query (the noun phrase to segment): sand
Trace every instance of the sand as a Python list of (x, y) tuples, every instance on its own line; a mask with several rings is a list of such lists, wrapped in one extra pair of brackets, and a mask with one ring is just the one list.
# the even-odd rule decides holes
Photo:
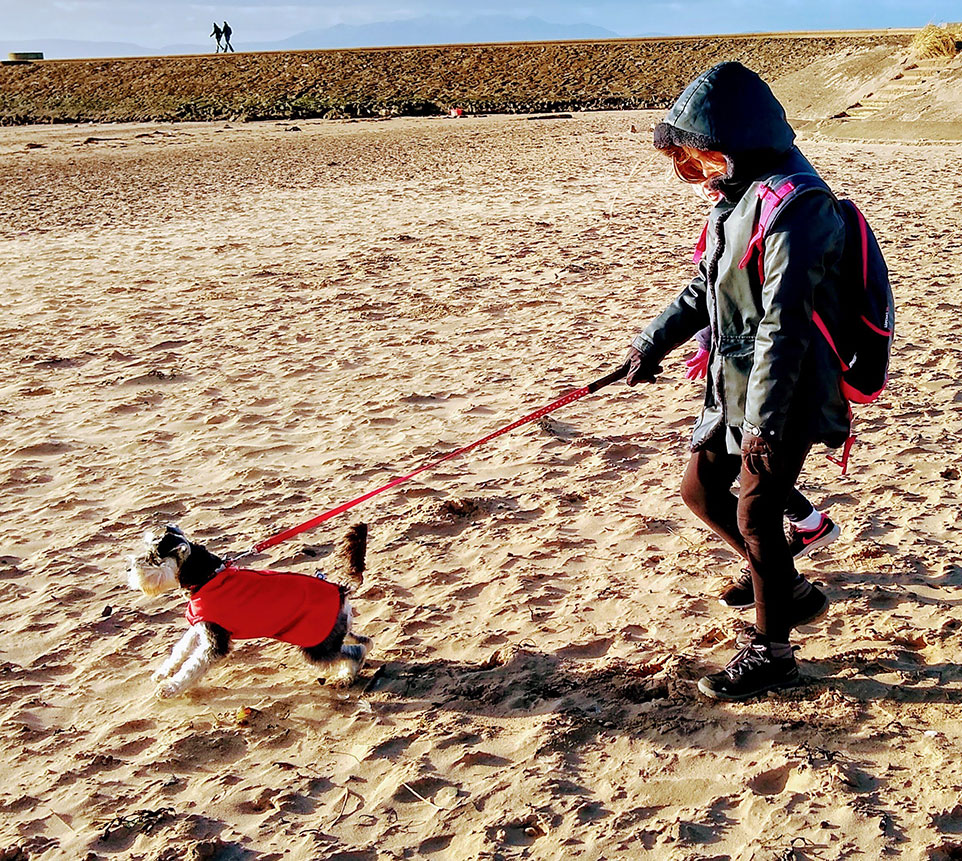
[(715, 599), (739, 564), (684, 508), (677, 491), (701, 387), (683, 379), (685, 349), (672, 357), (656, 387), (606, 389), (370, 502), (258, 561), (288, 570), (314, 572), (352, 521), (370, 523), (369, 573), (355, 599), (359, 627), (377, 640), (359, 684), (343, 693), (325, 688), (288, 646), (246, 641), (189, 696), (162, 702), (148, 678), (185, 628), (180, 597), (147, 599), (126, 589), (123, 562), (145, 527), (174, 521), (217, 551), (237, 550), (486, 433), (618, 365), (632, 335), (685, 284), (704, 206), (666, 174), (645, 133), (656, 114), (611, 112), (543, 122), (504, 117), (281, 124), (20, 128), (0, 131), (0, 351), (0, 632), (0, 857), (183, 859), (723, 859), (962, 858), (962, 838), (962, 560), (958, 515), (962, 482), (958, 251), (961, 143), (857, 143), (806, 132), (800, 144), (836, 189), (856, 197), (878, 233), (891, 267), (900, 317), (891, 385), (878, 403), (858, 410), (854, 468), (845, 478), (817, 451), (805, 469), (803, 490), (844, 529), (840, 540), (800, 566), (834, 602), (827, 620), (798, 632), (803, 686), (742, 705), (711, 704), (696, 695), (696, 679), (730, 657), (739, 620)]

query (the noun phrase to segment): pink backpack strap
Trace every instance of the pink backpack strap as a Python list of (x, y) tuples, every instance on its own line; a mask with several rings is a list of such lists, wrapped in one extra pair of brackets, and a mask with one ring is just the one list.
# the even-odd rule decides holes
[(862, 262), (863, 287), (868, 290), (868, 246), (867, 223), (864, 216), (855, 204), (850, 201), (850, 205), (856, 214), (859, 225), (861, 244), (860, 242)]
[(848, 437), (844, 443), (841, 457), (837, 458), (830, 454), (825, 455), (827, 459), (841, 468), (841, 474), (846, 475), (852, 447), (857, 440), (854, 434)]
[[(776, 211), (782, 201), (797, 187), (790, 180), (786, 180), (781, 186), (774, 190), (764, 184), (760, 185), (757, 191), (757, 196), (763, 202), (756, 226), (745, 253), (738, 265), (738, 269), (744, 269), (748, 264), (754, 252), (758, 252), (761, 257), (764, 239)], [(764, 274), (760, 264), (760, 275)]]
[(841, 474), (846, 476), (851, 452), (857, 438), (851, 428), (852, 423), (854, 419), (850, 403), (848, 406), (848, 414), (850, 425), (850, 434), (843, 445), (841, 457), (837, 458), (831, 454), (825, 454), (828, 460), (841, 468)]
[(850, 366), (843, 360), (835, 343), (827, 327), (818, 312), (814, 310), (813, 315), (813, 322), (823, 336), (840, 363), (843, 372), (848, 371)]
[(706, 250), (707, 244), (707, 239), (708, 221), (706, 221), (694, 250), (693, 261), (696, 265), (700, 262)]

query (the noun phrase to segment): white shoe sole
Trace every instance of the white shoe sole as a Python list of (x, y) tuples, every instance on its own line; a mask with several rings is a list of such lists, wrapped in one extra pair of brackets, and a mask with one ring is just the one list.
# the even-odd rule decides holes
[(801, 677), (797, 669), (786, 678), (743, 694), (734, 695), (715, 690), (711, 687), (707, 677), (700, 679), (697, 686), (700, 693), (712, 700), (730, 702), (741, 702), (762, 696), (772, 691), (785, 690), (798, 686), (801, 682)]
[(737, 605), (728, 603), (720, 597), (717, 602), (727, 609), (734, 610), (742, 610), (754, 607), (754, 599), (749, 603)]

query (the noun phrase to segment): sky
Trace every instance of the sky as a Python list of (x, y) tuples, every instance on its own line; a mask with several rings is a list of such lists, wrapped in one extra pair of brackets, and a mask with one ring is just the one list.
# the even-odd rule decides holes
[(560, 24), (584, 23), (597, 25), (626, 36), (656, 33), (674, 35), (763, 31), (918, 27), (929, 22), (962, 21), (962, 2), (942, 0), (701, 0), (607, 0), (593, 3), (574, 0), (494, 0), (466, 3), (431, 0), (356, 0), (347, 3), (330, 0), (285, 0), (273, 3), (262, 0), (225, 0), (213, 3), (194, 0), (0, 0), (0, 38), (5, 41), (35, 38), (72, 39), (91, 41), (132, 42), (151, 47), (185, 43), (205, 44), (213, 21), (229, 20), (234, 31), (258, 42), (282, 39), (299, 32), (340, 24), (363, 24), (429, 15), (466, 19), (482, 15), (532, 16)]

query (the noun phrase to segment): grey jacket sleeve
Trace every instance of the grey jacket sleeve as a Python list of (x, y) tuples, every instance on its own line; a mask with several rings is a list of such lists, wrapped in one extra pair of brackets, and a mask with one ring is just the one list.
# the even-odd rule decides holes
[(672, 350), (689, 339), (708, 323), (706, 296), (706, 273), (704, 259), (699, 264), (697, 275), (691, 282), (665, 310), (638, 335), (632, 340), (632, 345), (647, 357), (659, 362)]
[(781, 439), (797, 381), (815, 329), (812, 319), (815, 288), (830, 270), (835, 269), (843, 249), (845, 228), (834, 199), (826, 194), (814, 192), (803, 195), (791, 202), (775, 221), (764, 242), (764, 279), (761, 296), (761, 318), (756, 334), (752, 369), (748, 382), (743, 430), (771, 440)]

